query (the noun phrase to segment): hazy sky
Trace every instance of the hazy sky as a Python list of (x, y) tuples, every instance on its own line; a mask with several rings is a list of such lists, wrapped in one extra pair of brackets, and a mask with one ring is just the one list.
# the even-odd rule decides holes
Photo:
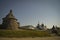
[(18, 23), (19, 21), (21, 26), (27, 25), (31, 25), (36, 26), (39, 20), (40, 25), (42, 23), (43, 23), (49, 28), (50, 28), (54, 25), (60, 26), (60, 0), (0, 0), (0, 23), (2, 23), (2, 18), (5, 17), (9, 12), (11, 8), (13, 11), (14, 16), (18, 19)]

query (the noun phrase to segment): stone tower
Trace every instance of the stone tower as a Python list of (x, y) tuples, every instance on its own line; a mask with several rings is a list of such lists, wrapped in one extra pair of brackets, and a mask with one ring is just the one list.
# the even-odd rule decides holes
[(3, 23), (2, 23), (4, 28), (6, 29), (13, 30), (17, 30), (19, 26), (19, 25), (16, 18), (14, 16), (12, 12), (12, 10), (9, 10), (11, 11), (7, 14), (9, 15), (5, 15), (7, 16), (3, 18)]

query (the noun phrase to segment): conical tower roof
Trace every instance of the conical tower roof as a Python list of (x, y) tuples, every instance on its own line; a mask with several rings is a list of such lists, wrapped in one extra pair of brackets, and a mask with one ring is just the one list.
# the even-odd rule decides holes
[(16, 19), (13, 14), (11, 9), (10, 11), (6, 17), (4, 18), (10, 19), (8, 18)]

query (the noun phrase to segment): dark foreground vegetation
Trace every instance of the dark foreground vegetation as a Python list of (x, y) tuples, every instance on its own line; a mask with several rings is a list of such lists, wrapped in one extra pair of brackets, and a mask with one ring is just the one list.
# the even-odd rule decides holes
[(31, 30), (0, 30), (0, 37), (50, 37), (51, 36), (47, 31), (43, 31)]

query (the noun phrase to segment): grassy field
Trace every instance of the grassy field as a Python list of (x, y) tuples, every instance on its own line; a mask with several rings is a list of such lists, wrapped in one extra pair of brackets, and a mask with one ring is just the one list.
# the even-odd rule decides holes
[(39, 31), (35, 30), (0, 30), (0, 37), (12, 37), (10, 38), (15, 37), (19, 38), (22, 37), (47, 37), (52, 36), (46, 31), (41, 31), (37, 30)]
[(26, 38), (0, 38), (0, 40), (60, 40), (60, 37), (36, 37), (34, 38), (28, 37)]

